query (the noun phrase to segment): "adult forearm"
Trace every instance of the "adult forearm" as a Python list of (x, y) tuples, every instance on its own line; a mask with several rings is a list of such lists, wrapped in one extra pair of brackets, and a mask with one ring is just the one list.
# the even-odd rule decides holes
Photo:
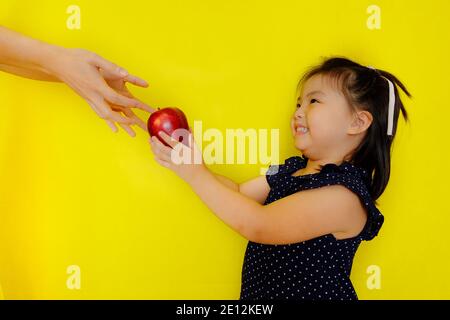
[(35, 80), (46, 81), (51, 81), (58, 82), (61, 81), (52, 74), (43, 71), (35, 70), (34, 70), (30, 68), (23, 68), (10, 65), (0, 64), (0, 70), (8, 73), (13, 74), (18, 76)]
[(39, 80), (56, 81), (59, 80), (50, 73), (47, 66), (52, 60), (57, 51), (57, 47), (38, 40), (23, 35), (7, 28), (0, 26), (0, 66), (1, 70), (25, 77)]

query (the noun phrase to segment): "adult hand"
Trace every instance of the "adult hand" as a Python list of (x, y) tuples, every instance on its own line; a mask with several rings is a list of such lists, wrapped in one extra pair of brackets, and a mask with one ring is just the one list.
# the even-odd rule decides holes
[(0, 70), (36, 80), (55, 81), (60, 81), (64, 82), (88, 102), (97, 115), (106, 121), (113, 131), (117, 132), (116, 122), (132, 136), (136, 135), (130, 127), (135, 124), (146, 130), (145, 123), (134, 114), (131, 108), (140, 108), (151, 113), (155, 110), (132, 96), (126, 86), (127, 82), (143, 87), (148, 87), (147, 82), (131, 74), (122, 68), (92, 52), (82, 49), (65, 48), (40, 41), (23, 35), (0, 25)]
[(78, 94), (85, 99), (100, 118), (104, 119), (114, 132), (118, 130), (115, 123), (118, 123), (130, 136), (134, 137), (135, 133), (131, 127), (133, 125), (137, 125), (144, 130), (147, 130), (144, 122), (133, 112), (132, 108), (138, 108), (151, 113), (154, 109), (134, 97), (126, 87), (126, 83), (128, 82), (141, 87), (147, 87), (148, 85), (146, 81), (136, 76), (130, 74), (124, 69), (92, 52), (83, 49), (61, 48), (53, 45), (45, 65), (45, 69), (70, 87)]

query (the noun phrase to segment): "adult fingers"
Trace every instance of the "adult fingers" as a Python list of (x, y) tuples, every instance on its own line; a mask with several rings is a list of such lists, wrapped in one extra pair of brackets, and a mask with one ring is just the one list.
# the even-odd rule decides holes
[(135, 137), (136, 135), (136, 134), (133, 129), (129, 126), (128, 125), (119, 123), (119, 124), (122, 128), (123, 129), (132, 137)]
[(143, 87), (147, 87), (149, 86), (148, 82), (143, 79), (138, 77), (134, 75), (128, 74), (125, 78), (124, 76), (124, 80), (137, 86)]
[(117, 105), (130, 108), (133, 107), (141, 109), (150, 112), (150, 113), (154, 111), (154, 109), (142, 102), (136, 99), (127, 97), (127, 96), (119, 94), (108, 86), (106, 85), (104, 89), (101, 92), (105, 99), (110, 102)]
[(100, 68), (111, 74), (113, 74), (119, 77), (125, 77), (129, 75), (128, 71), (114, 63), (105, 59), (97, 54), (93, 53), (91, 53), (91, 60), (95, 66)]
[(106, 120), (106, 121), (108, 125), (112, 130), (112, 131), (116, 133), (117, 131), (118, 133), (118, 129), (114, 123), (115, 122), (109, 121), (111, 120)]
[(96, 106), (95, 103), (91, 102), (92, 101), (87, 101), (87, 102), (100, 118), (102, 116), (102, 112), (100, 111), (99, 107)]
[(127, 108), (122, 108), (122, 110), (121, 111), (128, 117), (134, 120), (137, 125), (145, 131), (148, 131), (147, 127), (144, 121), (137, 116), (131, 109)]
[(95, 100), (95, 104), (100, 111), (101, 112), (100, 116), (102, 119), (109, 120), (120, 123), (130, 125), (134, 123), (133, 119), (128, 118), (120, 114), (119, 112), (112, 110), (111, 106), (105, 101), (101, 98), (96, 101)]
[(143, 87), (148, 87), (148, 82), (141, 78), (131, 74), (125, 69), (110, 61), (94, 53), (90, 53), (92, 54), (92, 61), (96, 67), (103, 69), (107, 73), (122, 78), (126, 81), (138, 86)]
[(96, 113), (99, 117), (104, 118), (108, 126), (112, 129), (113, 132), (118, 132), (118, 129), (114, 123), (114, 122), (105, 118), (104, 117), (103, 114), (105, 114), (101, 111), (99, 106), (96, 106), (96, 104), (92, 102), (88, 101), (88, 103), (91, 107)]

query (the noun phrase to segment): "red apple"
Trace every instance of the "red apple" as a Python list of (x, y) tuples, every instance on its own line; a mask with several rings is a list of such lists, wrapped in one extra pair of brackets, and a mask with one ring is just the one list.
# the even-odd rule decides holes
[(179, 108), (173, 107), (166, 107), (153, 112), (150, 116), (148, 120), (147, 125), (150, 136), (156, 136), (161, 142), (167, 146), (169, 146), (158, 134), (159, 131), (163, 131), (171, 137), (174, 131), (178, 129), (185, 129), (186, 131), (178, 133), (178, 137), (179, 135), (178, 141), (183, 143), (188, 146), (189, 145), (188, 140), (189, 127), (187, 119), (185, 115)]

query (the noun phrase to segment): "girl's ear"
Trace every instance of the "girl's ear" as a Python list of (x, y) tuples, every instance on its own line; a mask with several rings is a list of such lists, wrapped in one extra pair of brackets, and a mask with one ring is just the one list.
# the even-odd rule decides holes
[(349, 130), (351, 131), (348, 133), (357, 134), (363, 132), (369, 128), (373, 120), (373, 118), (370, 112), (364, 110), (362, 111), (358, 111), (354, 113), (354, 117)]

